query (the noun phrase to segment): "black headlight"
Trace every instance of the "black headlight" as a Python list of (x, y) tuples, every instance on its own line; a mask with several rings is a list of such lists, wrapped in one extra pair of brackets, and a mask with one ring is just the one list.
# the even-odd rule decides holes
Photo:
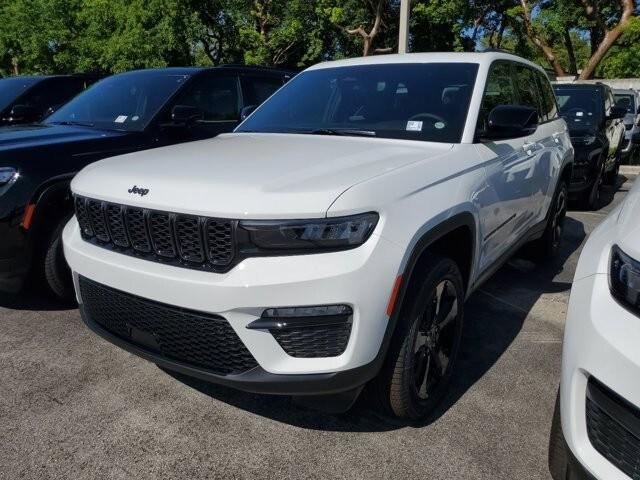
[(617, 246), (613, 246), (612, 250), (610, 266), (610, 287), (612, 295), (625, 305), (631, 308), (636, 312), (640, 311), (640, 262), (633, 259), (626, 254)]
[(251, 243), (260, 249), (267, 250), (335, 250), (352, 248), (363, 244), (369, 237), (375, 228), (379, 217), (377, 213), (368, 213), (352, 216), (320, 219), (285, 221), (240, 221), (239, 227), (248, 232)]

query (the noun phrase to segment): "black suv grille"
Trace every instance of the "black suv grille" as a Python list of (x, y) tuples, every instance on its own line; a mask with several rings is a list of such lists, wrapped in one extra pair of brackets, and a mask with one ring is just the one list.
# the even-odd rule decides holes
[(160, 354), (165, 357), (198, 367), (203, 367), (216, 374), (222, 375), (239, 374), (258, 366), (256, 361), (226, 320), (219, 316), (192, 311), (155, 302), (128, 294), (80, 277), (79, 282), (84, 312), (88, 318), (112, 334), (135, 345)]
[(231, 267), (235, 254), (235, 221), (178, 214), (126, 206), (77, 196), (75, 200), (76, 214), (84, 239), (97, 245), (124, 253), (152, 260), (200, 270), (224, 271)]
[(351, 331), (351, 322), (340, 325), (336, 325), (294, 328), (281, 330), (275, 329), (269, 330), (279, 344), (288, 355), (299, 358), (309, 358), (332, 357), (341, 355), (345, 350), (348, 343)]
[(640, 480), (640, 410), (630, 404), (616, 394), (591, 378), (588, 385), (586, 404), (586, 419), (588, 436), (594, 448), (610, 462), (627, 475), (634, 480)]

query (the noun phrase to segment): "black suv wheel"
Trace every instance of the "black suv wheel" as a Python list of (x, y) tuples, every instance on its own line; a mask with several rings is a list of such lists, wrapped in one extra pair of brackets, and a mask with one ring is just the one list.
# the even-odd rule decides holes
[(53, 294), (59, 299), (66, 302), (72, 301), (74, 297), (74, 291), (71, 271), (65, 260), (64, 256), (62, 240), (62, 231), (68, 219), (64, 219), (53, 231), (47, 241), (45, 247), (44, 270), (44, 276), (46, 285)]
[(430, 413), (443, 397), (449, 385), (459, 348), (462, 334), (464, 302), (464, 291), (462, 275), (456, 263), (451, 259), (434, 255), (425, 267), (425, 274), (414, 287), (403, 314), (404, 318), (400, 318), (383, 368), (377, 380), (380, 399), (389, 412), (398, 417), (414, 420), (423, 418)]

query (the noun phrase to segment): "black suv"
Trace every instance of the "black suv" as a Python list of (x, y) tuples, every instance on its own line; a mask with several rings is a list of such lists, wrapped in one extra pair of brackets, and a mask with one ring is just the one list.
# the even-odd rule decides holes
[(100, 76), (85, 74), (75, 74), (73, 75), (45, 76), (19, 76), (0, 79), (0, 126), (37, 122), (63, 105), (75, 96), (100, 79)]
[(578, 200), (585, 208), (594, 209), (598, 208), (600, 197), (600, 188), (603, 183), (614, 185), (617, 180), (625, 131), (623, 120), (627, 109), (617, 107), (611, 88), (602, 83), (588, 84), (558, 84), (554, 86), (561, 115), (566, 119), (575, 153), (575, 160), (570, 188), (570, 195)]
[(293, 75), (289, 72), (262, 68), (223, 66), (212, 68), (174, 68), (134, 71), (109, 77), (97, 83), (45, 119), (43, 123), (0, 129), (0, 291), (13, 292), (20, 290), (30, 272), (44, 278), (49, 288), (59, 297), (71, 299), (73, 291), (67, 265), (63, 256), (60, 236), (63, 227), (72, 214), (73, 206), (69, 185), (74, 174), (90, 163), (104, 158), (181, 142), (210, 138), (236, 128), (242, 114), (266, 99)]

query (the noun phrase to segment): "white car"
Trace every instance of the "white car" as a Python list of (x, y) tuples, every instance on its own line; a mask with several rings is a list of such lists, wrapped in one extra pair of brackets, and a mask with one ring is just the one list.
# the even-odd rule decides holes
[(552, 89), (542, 69), (520, 58), (502, 53), (393, 55), (340, 61), (314, 66), (301, 73), (257, 109), (235, 131), (212, 140), (130, 154), (91, 164), (72, 181), (77, 214), (64, 231), (64, 250), (74, 275), (78, 301), (86, 324), (109, 341), (169, 369), (252, 392), (302, 396), (329, 409), (347, 409), (369, 381), (391, 414), (417, 419), (427, 414), (444, 394), (452, 374), (462, 330), (464, 300), (512, 254), (527, 242), (535, 241), (542, 257), (555, 252), (561, 239), (573, 153), (564, 120), (559, 117)]
[(559, 399), (554, 418), (550, 446), (550, 469), (555, 480), (564, 480), (570, 478), (592, 478), (611, 480), (640, 478), (640, 339), (640, 223), (637, 218), (640, 207), (640, 182), (636, 182), (626, 199), (596, 228), (585, 245), (578, 264), (572, 289), (565, 330), (561, 385)]

